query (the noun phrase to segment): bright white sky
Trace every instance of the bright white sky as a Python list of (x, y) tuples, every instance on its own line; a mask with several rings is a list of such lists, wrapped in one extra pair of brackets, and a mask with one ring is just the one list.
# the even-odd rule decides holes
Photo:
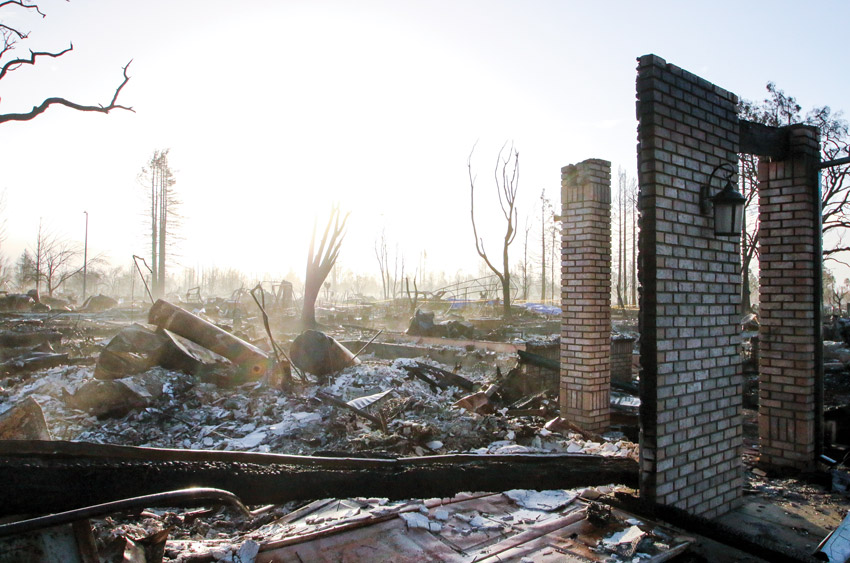
[[(26, 111), (48, 96), (62, 96), (81, 103), (107, 103), (121, 79), (121, 67), (132, 58), (131, 80), (119, 99), (137, 113), (90, 114), (54, 107), (32, 121), (0, 125), (0, 189), (7, 189), (7, 256), (14, 260), (25, 246), (34, 244), (39, 218), (55, 231), (83, 243), (85, 211), (89, 213), (89, 254), (107, 253), (114, 263), (129, 264), (131, 253), (146, 255), (145, 199), (135, 176), (154, 150), (169, 147), (184, 217), (179, 262), (184, 266), (235, 266), (251, 274), (302, 272), (313, 218), (324, 220), (333, 201), (352, 213), (341, 259), (347, 268), (377, 274), (373, 248), (382, 228), (413, 265), (426, 249), (428, 269), (479, 271), (471, 230), (466, 159), (474, 143), (480, 200), (494, 195), (491, 170), (500, 145), (512, 139), (521, 154), (520, 216), (537, 215), (540, 189), (559, 199), (560, 167), (589, 158), (603, 158), (636, 174), (635, 68), (638, 55), (654, 53), (748, 99), (763, 99), (765, 82), (772, 80), (806, 107), (825, 104), (850, 111), (847, 35), (850, 2), (706, 2), (428, 1), (202, 0), (42, 0), (47, 19), (10, 6), (0, 14), (3, 22), (33, 32), (19, 50), (60, 50), (73, 40), (74, 50), (62, 57), (19, 69), (0, 82), (0, 113)], [(497, 251), (504, 224), (495, 221), (484, 234), (492, 253)]]

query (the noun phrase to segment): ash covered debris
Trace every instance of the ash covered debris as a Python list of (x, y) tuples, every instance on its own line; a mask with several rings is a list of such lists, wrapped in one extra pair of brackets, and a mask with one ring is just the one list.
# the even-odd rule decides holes
[[(637, 461), (637, 446), (617, 433), (603, 438), (584, 436), (567, 428), (551, 430), (542, 426), (557, 414), (556, 393), (535, 388), (534, 396), (524, 395), (520, 387), (513, 396), (504, 390), (509, 374), (519, 379), (525, 371), (517, 362), (516, 345), (465, 340), (416, 347), (399, 335), (388, 335), (365, 348), (359, 357), (320, 376), (306, 369), (288, 390), (279, 389), (272, 377), (237, 378), (238, 365), (197, 344), (191, 329), (185, 337), (173, 334), (161, 315), (152, 315), (153, 327), (131, 322), (144, 320), (143, 311), (118, 307), (99, 313), (79, 314), (72, 323), (61, 317), (18, 317), (31, 333), (55, 329), (63, 338), (43, 337), (68, 357), (67, 363), (27, 373), (12, 374), (3, 381), (1, 411), (29, 401), (39, 404), (46, 427), (55, 440), (193, 450), (339, 456), (393, 457), (443, 455), (497, 456), (581, 453)], [(94, 521), (97, 549), (119, 557), (155, 545), (161, 547), (166, 560), (233, 560), (238, 555), (259, 560), (279, 541), (261, 526), (299, 514), (303, 501), (275, 505), (248, 518), (220, 508), (201, 511), (155, 507), (125, 521), (118, 515)], [(221, 315), (220, 309), (206, 305), (192, 314), (213, 326), (233, 323), (243, 341), (269, 357), (258, 319), (242, 314), (235, 321)], [(487, 393), (493, 410), (483, 415), (453, 405), (468, 394)], [(347, 352), (363, 348), (371, 334), (334, 331), (332, 340)], [(374, 507), (387, 518), (386, 506), (411, 506), (411, 502), (355, 500), (334, 502), (355, 504), (364, 515)], [(444, 531), (465, 525), (472, 535), (484, 531), (440, 511)], [(322, 530), (321, 518), (310, 520), (311, 533)], [(517, 402), (533, 400), (536, 407), (516, 410)], [(354, 410), (325, 400), (333, 396)]]

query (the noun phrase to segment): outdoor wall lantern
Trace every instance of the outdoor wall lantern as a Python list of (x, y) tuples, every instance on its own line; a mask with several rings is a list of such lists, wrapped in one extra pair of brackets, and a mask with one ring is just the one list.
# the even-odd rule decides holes
[[(737, 172), (729, 163), (723, 163), (716, 167), (712, 172), (706, 185), (702, 185), (700, 189), (700, 206), (702, 215), (710, 215), (712, 206), (714, 210), (714, 231), (716, 236), (740, 236), (742, 231), (743, 217), (743, 211), (746, 199), (731, 183), (731, 177)], [(716, 173), (724, 167), (728, 167), (725, 187), (713, 196), (710, 195), (712, 181)]]

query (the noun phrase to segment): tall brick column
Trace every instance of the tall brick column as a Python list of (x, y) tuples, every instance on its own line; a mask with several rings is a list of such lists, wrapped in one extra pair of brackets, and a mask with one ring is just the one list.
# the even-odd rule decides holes
[(641, 394), (641, 496), (651, 502), (673, 506), (711, 519), (732, 509), (740, 500), (743, 488), (741, 407), (742, 382), (738, 344), (740, 273), (740, 245), (737, 237), (715, 237), (712, 217), (702, 215), (700, 208), (700, 187), (720, 163), (737, 165), (739, 130), (735, 95), (656, 56), (647, 54), (639, 59), (637, 86), (639, 192), (639, 242)]
[(822, 341), (819, 291), (821, 287), (821, 204), (818, 180), (819, 151), (817, 129), (805, 126), (789, 127), (789, 158), (768, 162), (765, 158), (759, 162), (760, 234), (760, 372), (759, 408), (760, 464), (766, 467), (788, 467), (806, 469), (813, 466), (821, 434), (819, 397), (822, 397), (822, 361), (819, 354)]
[(562, 415), (588, 431), (605, 432), (610, 423), (610, 378), (611, 318), (610, 309), (611, 281), (610, 161), (592, 159), (562, 168), (562, 296), (560, 406)]

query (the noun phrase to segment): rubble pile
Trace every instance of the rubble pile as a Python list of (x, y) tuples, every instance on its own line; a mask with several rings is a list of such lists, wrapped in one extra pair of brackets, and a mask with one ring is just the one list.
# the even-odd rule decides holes
[[(52, 435), (57, 439), (169, 448), (230, 450), (302, 454), (310, 454), (320, 451), (360, 451), (383, 452), (399, 456), (457, 452), (488, 454), (559, 452), (637, 457), (637, 446), (612, 433), (608, 442), (586, 440), (576, 433), (558, 434), (542, 428), (542, 419), (504, 416), (504, 411), (485, 416), (450, 407), (464, 393), (455, 387), (435, 388), (412, 376), (403, 367), (411, 362), (429, 363), (427, 359), (388, 361), (367, 356), (361, 365), (349, 367), (330, 378), (326, 386), (305, 386), (290, 395), (255, 381), (232, 389), (197, 381), (193, 376), (160, 367), (126, 378), (111, 381), (125, 383), (128, 398), (96, 393), (88, 410), (82, 398), (91, 386), (107, 382), (93, 378), (93, 366), (64, 366), (52, 368), (18, 386), (3, 389), (5, 408), (32, 396), (41, 406)], [(352, 412), (325, 403), (319, 396), (324, 393), (346, 401), (386, 392), (382, 399), (367, 408), (387, 419), (387, 432)], [(490, 383), (483, 373), (466, 374), (479, 386), (485, 387)]]
[[(481, 558), (514, 555), (510, 560), (533, 561), (541, 555), (555, 555), (564, 550), (552, 551), (552, 544), (558, 544), (588, 561), (640, 561), (680, 552), (692, 539), (657, 523), (637, 518), (596, 502), (599, 498), (616, 492), (611, 486), (585, 489), (535, 491), (522, 489), (509, 490), (503, 493), (463, 494), (451, 499), (414, 499), (395, 501), (378, 498), (323, 499), (298, 507), (292, 506), (261, 509), (246, 517), (224, 509), (184, 511), (147, 510), (135, 524), (111, 517), (96, 526), (95, 535), (100, 553), (107, 552), (111, 545), (126, 549), (128, 542), (148, 546), (170, 530), (167, 543), (162, 539), (161, 553), (165, 561), (254, 561), (261, 550), (264, 560), (286, 560), (291, 550), (305, 557), (333, 537), (339, 538), (341, 551), (333, 550), (343, 557), (355, 534), (373, 550), (381, 550), (381, 541), (363, 539), (379, 533), (385, 542), (393, 542), (383, 529), (392, 528), (400, 535), (409, 534), (417, 543), (407, 546), (391, 545), (382, 547), (402, 559), (430, 554), (429, 542), (449, 547), (445, 560), (465, 560), (474, 554)], [(542, 546), (520, 538), (543, 536)], [(505, 548), (526, 553), (506, 553)], [(380, 561), (382, 553), (372, 553)]]
[[(327, 456), (410, 457), (443, 454), (496, 455), (558, 453), (581, 453), (638, 460), (637, 446), (616, 432), (600, 437), (562, 426), (543, 424), (558, 411), (546, 393), (519, 391), (510, 386), (511, 377), (518, 378), (516, 347), (510, 344), (481, 348), (471, 345), (429, 347), (428, 354), (413, 357), (414, 345), (377, 343), (358, 357), (347, 352), (351, 364), (322, 374), (296, 368), (288, 386), (276, 379), (271, 362), (264, 377), (251, 373), (237, 378), (242, 352), (260, 339), (245, 337), (229, 361), (195, 345), (193, 328), (185, 339), (162, 327), (143, 324), (142, 312), (126, 311), (105, 305), (108, 310), (95, 316), (6, 318), (8, 342), (24, 342), (26, 354), (59, 352), (62, 356), (46, 367), (8, 369), (0, 384), (0, 417), (41, 424), (38, 435), (57, 440), (188, 450), (216, 450)], [(131, 516), (113, 515), (93, 523), (98, 552), (107, 560), (131, 559), (142, 553), (151, 560), (253, 561), (261, 544), (312, 535), (356, 518), (399, 518), (407, 529), (458, 537), (518, 530), (516, 521), (495, 525), (486, 510), (448, 511), (421, 500), (351, 499), (310, 503), (296, 502), (261, 508), (246, 516), (229, 508), (148, 510)], [(482, 396), (486, 409), (464, 408), (464, 398)], [(332, 503), (336, 508), (311, 512), (317, 503)], [(214, 335), (213, 319), (204, 319), (203, 330)], [(292, 354), (293, 369), (304, 364)], [(31, 343), (52, 352), (33, 351)]]

